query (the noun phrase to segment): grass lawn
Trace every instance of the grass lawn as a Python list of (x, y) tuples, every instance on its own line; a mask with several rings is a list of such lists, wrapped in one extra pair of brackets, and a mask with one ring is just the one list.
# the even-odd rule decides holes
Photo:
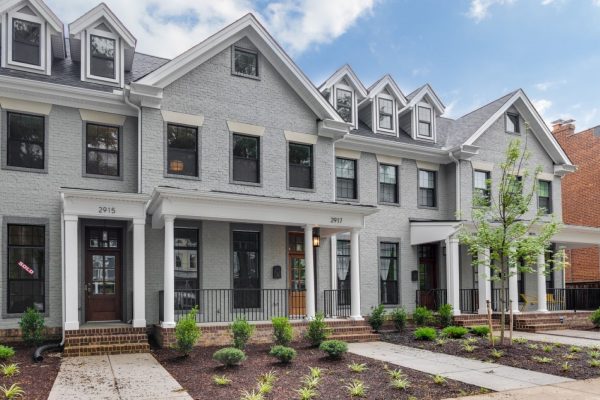
[[(44, 353), (44, 360), (40, 363), (33, 363), (32, 356), (34, 351), (34, 347), (25, 347), (21, 345), (13, 346), (15, 354), (11, 359), (0, 360), (0, 364), (7, 365), (14, 363), (18, 366), (20, 372), (10, 377), (4, 376), (0, 371), (0, 385), (9, 389), (12, 384), (18, 384), (24, 392), (22, 398), (30, 400), (43, 400), (47, 399), (57, 375), (60, 367), (61, 353)], [(0, 398), (4, 398), (2, 391), (0, 391)]]
[[(413, 334), (415, 329), (410, 327), (402, 332), (386, 333), (382, 335), (382, 340), (393, 343), (484, 361), (494, 362), (499, 364), (577, 379), (586, 379), (600, 376), (600, 349), (572, 346), (556, 343), (549, 343), (529, 341), (515, 341), (512, 346), (495, 345), (497, 352), (493, 352), (488, 339), (467, 334), (463, 339), (456, 339), (444, 338), (440, 341), (428, 341), (416, 340)], [(437, 329), (439, 339), (441, 336), (441, 330)], [(472, 343), (466, 343), (464, 339), (468, 339)]]
[[(294, 345), (298, 354), (291, 364), (279, 364), (276, 359), (268, 355), (269, 345), (248, 346), (246, 350), (247, 360), (240, 366), (225, 368), (212, 360), (212, 354), (219, 348), (211, 347), (196, 347), (188, 358), (182, 358), (172, 349), (154, 349), (153, 353), (159, 361), (189, 393), (195, 399), (241, 399), (241, 392), (256, 390), (259, 376), (273, 370), (277, 377), (271, 392), (263, 398), (268, 399), (300, 399), (298, 391), (303, 385), (303, 377), (310, 374), (310, 367), (318, 367), (322, 369), (322, 377), (316, 389), (317, 395), (314, 399), (351, 399), (347, 386), (354, 380), (360, 380), (366, 386), (364, 398), (373, 399), (438, 399), (480, 393), (480, 388), (459, 382), (448, 380), (442, 383), (435, 383), (431, 375), (408, 369), (402, 369), (402, 373), (409, 383), (409, 387), (405, 390), (392, 388), (390, 375), (386, 369), (395, 369), (393, 365), (386, 365), (379, 361), (347, 353), (341, 360), (335, 361), (327, 359), (322, 351), (312, 348), (302, 342)], [(215, 375), (224, 375), (232, 381), (228, 386), (218, 386), (212, 381)], [(367, 369), (362, 372), (351, 372), (348, 365), (354, 363), (366, 364)]]

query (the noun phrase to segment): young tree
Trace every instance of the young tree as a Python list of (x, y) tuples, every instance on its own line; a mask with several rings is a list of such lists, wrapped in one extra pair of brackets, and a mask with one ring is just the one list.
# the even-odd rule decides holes
[[(543, 210), (532, 210), (532, 204), (538, 189), (537, 177), (541, 170), (540, 166), (536, 168), (532, 180), (528, 167), (529, 153), (526, 140), (523, 146), (519, 139), (513, 139), (506, 150), (505, 160), (501, 164), (501, 178), (495, 196), (490, 190), (488, 195), (475, 195), (472, 216), (472, 226), (464, 226), (459, 233), (460, 242), (465, 244), (473, 258), (473, 267), (484, 268), (489, 260), (490, 275), (487, 279), (500, 283), (501, 327), (501, 343), (504, 343), (507, 299), (507, 290), (509, 277), (521, 272), (530, 273), (536, 270), (533, 266), (537, 265), (538, 257), (542, 252), (547, 253), (549, 248), (551, 239), (559, 229), (559, 224), (552, 215), (550, 220), (541, 220)], [(545, 256), (544, 272), (564, 267), (563, 263), (564, 257), (557, 257), (554, 261)], [(490, 260), (479, 259), (478, 255), (489, 250)], [(491, 181), (486, 184), (491, 187)]]

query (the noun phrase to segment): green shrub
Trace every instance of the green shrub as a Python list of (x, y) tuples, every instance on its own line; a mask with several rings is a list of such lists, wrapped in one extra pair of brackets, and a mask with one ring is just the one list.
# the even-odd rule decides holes
[(481, 326), (474, 326), (470, 328), (470, 332), (474, 335), (482, 337), (489, 335), (490, 331), (489, 327), (484, 325), (479, 325)]
[(420, 340), (431, 341), (435, 340), (437, 336), (436, 330), (434, 328), (428, 327), (420, 327), (414, 331), (414, 336), (416, 340)]
[(296, 356), (296, 350), (290, 347), (280, 345), (276, 345), (271, 348), (269, 354), (275, 357), (282, 363), (288, 363), (292, 361)]
[(405, 309), (401, 307), (402, 308), (397, 308), (392, 311), (391, 314), (391, 318), (393, 322), (395, 327), (398, 331), (402, 331), (406, 326), (407, 318), (407, 314)]
[(340, 359), (344, 353), (346, 353), (348, 349), (347, 343), (343, 341), (337, 340), (328, 340), (321, 343), (320, 348), (323, 351), (332, 359)]
[(385, 310), (384, 306), (385, 305), (381, 304), (376, 307), (373, 310), (371, 314), (368, 319), (368, 321), (371, 326), (375, 331), (379, 331), (384, 322)]
[(241, 350), (234, 347), (228, 347), (216, 351), (213, 355), (213, 359), (219, 362), (225, 366), (228, 367), (240, 364), (240, 363), (246, 359), (245, 353)]
[(448, 304), (443, 304), (445, 305), (440, 306), (438, 310), (438, 318), (439, 322), (442, 327), (446, 327), (451, 325), (453, 321), (453, 309), (452, 305)]
[(293, 338), (293, 332), (292, 327), (287, 317), (275, 317), (271, 319), (274, 331), (274, 341), (276, 345), (288, 346)]
[(13, 348), (8, 346), (0, 345), (0, 360), (3, 360), (8, 359), (14, 356), (15, 354), (15, 352)]
[(424, 307), (417, 307), (414, 312), (413, 315), (413, 319), (414, 323), (418, 326), (421, 326), (429, 324), (432, 319), (433, 314), (430, 310)]
[(315, 319), (309, 322), (305, 336), (309, 341), (313, 347), (317, 347), (325, 340), (330, 336), (331, 330), (325, 322), (323, 313), (320, 312), (316, 314)]
[(448, 326), (442, 330), (443, 334), (448, 337), (452, 338), (457, 339), (463, 338), (468, 332), (468, 329), (464, 327), (458, 326)]
[(252, 336), (255, 330), (255, 326), (250, 324), (244, 319), (240, 318), (235, 321), (230, 325), (230, 329), (233, 337), (233, 347), (241, 350), (245, 349), (247, 343)]
[(43, 315), (30, 306), (23, 314), (19, 323), (22, 333), (22, 339), (26, 344), (34, 346), (40, 345), (44, 339), (44, 330), (45, 324)]
[(599, 308), (593, 312), (589, 317), (591, 321), (597, 328), (600, 327), (600, 308)]
[(173, 347), (185, 356), (189, 355), (194, 346), (198, 341), (201, 335), (201, 330), (196, 324), (196, 316), (198, 312), (197, 307), (193, 307), (188, 313), (178, 320), (175, 329), (175, 335), (176, 341)]
[(214, 383), (218, 386), (226, 386), (230, 385), (232, 381), (224, 375), (220, 376), (216, 376), (216, 375), (212, 377)]

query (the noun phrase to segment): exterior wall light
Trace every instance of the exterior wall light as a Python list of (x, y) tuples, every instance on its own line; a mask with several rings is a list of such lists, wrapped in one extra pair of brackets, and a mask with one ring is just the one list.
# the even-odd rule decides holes
[(320, 228), (314, 228), (313, 231), (313, 247), (320, 247)]

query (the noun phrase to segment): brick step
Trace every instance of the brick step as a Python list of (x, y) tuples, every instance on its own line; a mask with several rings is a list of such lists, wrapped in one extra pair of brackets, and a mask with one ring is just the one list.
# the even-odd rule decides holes
[(63, 354), (64, 357), (99, 355), (127, 354), (134, 353), (145, 353), (150, 351), (150, 347), (147, 341), (144, 343), (137, 343), (133, 344), (129, 343), (95, 345), (73, 346), (65, 347)]
[(66, 338), (74, 336), (96, 336), (109, 335), (132, 334), (147, 334), (146, 328), (120, 327), (113, 328), (84, 328), (77, 330), (69, 330), (65, 331), (65, 336)]
[(96, 345), (103, 344), (125, 344), (148, 343), (148, 336), (145, 334), (123, 334), (101, 335), (82, 335), (65, 337), (65, 346), (69, 347), (70, 346)]
[(566, 327), (562, 324), (529, 324), (527, 325), (515, 326), (515, 330), (527, 332), (536, 332), (548, 330), (555, 330), (566, 329), (569, 327)]
[(338, 335), (332, 335), (328, 340), (339, 340), (347, 342), (365, 342), (376, 341), (380, 340), (380, 335), (373, 333), (363, 333), (359, 334), (352, 334), (344, 335), (346, 334)]
[(373, 331), (371, 327), (369, 326), (337, 326), (339, 327), (335, 327), (331, 328), (331, 331), (332, 335), (338, 334), (355, 333), (372, 333)]

